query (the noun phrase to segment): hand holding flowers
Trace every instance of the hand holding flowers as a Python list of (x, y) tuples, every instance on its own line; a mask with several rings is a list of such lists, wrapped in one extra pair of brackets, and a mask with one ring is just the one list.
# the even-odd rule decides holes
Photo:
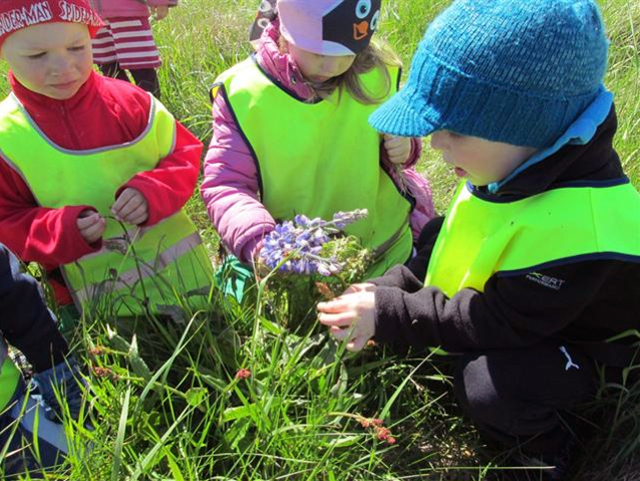
[(350, 351), (361, 351), (375, 333), (375, 285), (368, 283), (351, 285), (342, 295), (328, 302), (319, 302), (317, 308), (319, 312), (318, 318), (319, 322), (329, 327), (331, 335), (336, 339), (346, 342), (346, 349)]
[(344, 291), (347, 286), (362, 279), (370, 264), (371, 256), (369, 250), (362, 247), (358, 238), (347, 234), (342, 230), (345, 226), (367, 216), (367, 211), (363, 209), (349, 212), (338, 212), (328, 221), (318, 218), (310, 219), (303, 215), (298, 215), (292, 220), (281, 223), (264, 239), (255, 268), (260, 277), (268, 277), (268, 287), (266, 291), (272, 310), (286, 313), (283, 318), (286, 324), (298, 327), (302, 326), (317, 327), (316, 305), (319, 300), (332, 298)]

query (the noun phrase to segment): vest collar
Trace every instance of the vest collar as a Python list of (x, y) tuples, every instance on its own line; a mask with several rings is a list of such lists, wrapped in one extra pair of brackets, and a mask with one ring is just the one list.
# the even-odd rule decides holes
[(80, 88), (73, 97), (65, 100), (59, 100), (31, 91), (19, 82), (15, 77), (12, 72), (9, 72), (8, 79), (12, 90), (21, 103), (34, 119), (43, 117), (48, 118), (59, 115), (61, 109), (70, 112), (82, 112), (89, 111), (95, 105), (94, 101), (99, 94), (99, 89), (101, 77), (96, 72), (92, 72), (87, 80)]

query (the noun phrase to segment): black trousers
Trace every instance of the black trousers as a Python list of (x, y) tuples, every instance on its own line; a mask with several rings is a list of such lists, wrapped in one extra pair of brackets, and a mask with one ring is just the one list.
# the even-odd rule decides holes
[(532, 454), (553, 455), (562, 449), (570, 439), (570, 431), (568, 427), (571, 417), (565, 415), (567, 411), (594, 398), (598, 384), (598, 377), (594, 361), (574, 347), (551, 344), (544, 344), (529, 348), (491, 351), (479, 353), (465, 354), (458, 363), (454, 380), (454, 391), (465, 412), (485, 434), (506, 448), (515, 447)]
[[(160, 98), (160, 89), (159, 82), (156, 70), (152, 68), (145, 69), (135, 69), (129, 71), (133, 78), (137, 86), (153, 94), (156, 98)], [(102, 73), (106, 76), (123, 80), (128, 82), (129, 79), (125, 71), (121, 69), (118, 63), (114, 62), (108, 64), (100, 65), (99, 67)]]

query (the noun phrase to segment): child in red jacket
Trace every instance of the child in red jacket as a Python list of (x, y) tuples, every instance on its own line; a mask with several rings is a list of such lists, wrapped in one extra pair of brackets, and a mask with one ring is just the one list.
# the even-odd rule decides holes
[(0, 239), (25, 262), (38, 262), (46, 268), (59, 304), (70, 304), (73, 299), (78, 309), (111, 295), (117, 302), (112, 306), (119, 315), (147, 313), (157, 304), (166, 304), (175, 287), (181, 292), (210, 285), (210, 263), (194, 226), (181, 209), (194, 190), (197, 180), (202, 144), (153, 97), (137, 87), (100, 76), (92, 70), (91, 38), (102, 24), (97, 14), (85, 0), (13, 0), (0, 3), (0, 17), (8, 19), (0, 31), (0, 53), (9, 65), (12, 92), (0, 105)]

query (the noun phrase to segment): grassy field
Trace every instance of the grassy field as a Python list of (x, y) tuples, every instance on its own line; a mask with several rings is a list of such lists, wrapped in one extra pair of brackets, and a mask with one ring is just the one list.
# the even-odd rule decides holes
[[(177, 310), (162, 318), (141, 319), (135, 324), (95, 314), (84, 317), (74, 344), (89, 368), (96, 428), (71, 430), (75, 447), (81, 452), (89, 442), (93, 448), (89, 455), (71, 457), (69, 465), (49, 479), (98, 480), (418, 480), (499, 480), (511, 466), (503, 455), (488, 456), (475, 430), (461, 415), (453, 400), (444, 360), (419, 352), (400, 357), (376, 347), (357, 355), (347, 353), (320, 330), (297, 329), (285, 321), (292, 299), (263, 282), (241, 306), (216, 295), (209, 311), (185, 315)], [(185, 0), (167, 19), (154, 26), (164, 63), (160, 73), (164, 104), (207, 144), (211, 134), (208, 88), (216, 76), (251, 52), (246, 37), (257, 6), (257, 0)], [(607, 412), (576, 465), (572, 479), (583, 481), (640, 480), (640, 387), (604, 386), (598, 400), (577, 414), (588, 424)], [(640, 52), (640, 0), (608, 0), (601, 3), (612, 44), (607, 85), (615, 93), (619, 119), (617, 149), (635, 186), (640, 186)], [(407, 66), (427, 23), (449, 1), (387, 0), (380, 34), (394, 46)], [(442, 166), (438, 155), (427, 148), (419, 168), (430, 178), (439, 210), (444, 211), (456, 179)], [(188, 205), (212, 252), (216, 249), (216, 237), (197, 194)], [(380, 440), (374, 426), (366, 426), (369, 419), (381, 419), (396, 442)]]

